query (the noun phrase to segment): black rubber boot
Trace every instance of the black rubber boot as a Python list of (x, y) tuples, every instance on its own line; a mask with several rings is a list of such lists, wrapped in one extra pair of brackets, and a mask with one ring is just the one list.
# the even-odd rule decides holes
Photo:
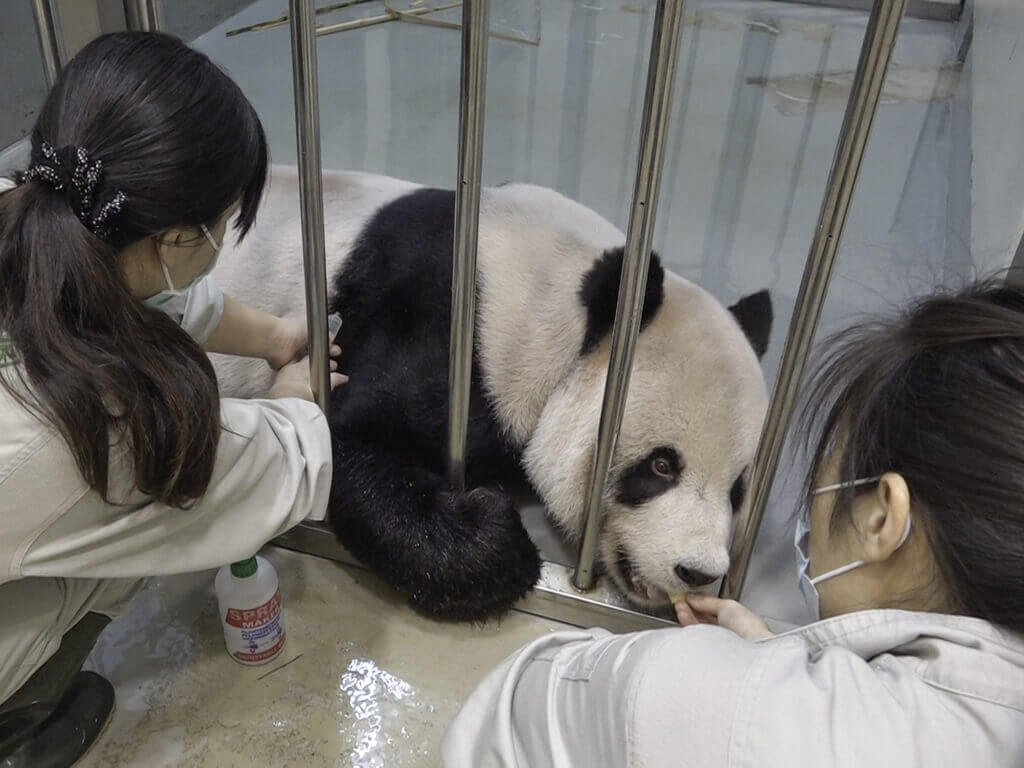
[(96, 739), (109, 719), (114, 703), (114, 690), (108, 681), (94, 673), (81, 671), (81, 667), (94, 647), (99, 636), (110, 620), (107, 616), (90, 611), (64, 635), (57, 651), (11, 696), (0, 704), (0, 768), (64, 768), (72, 765)]
[(78, 671), (56, 709), (5, 757), (0, 758), (0, 768), (70, 768), (83, 756), (102, 733), (113, 713), (115, 698), (113, 686), (103, 677), (91, 671)]

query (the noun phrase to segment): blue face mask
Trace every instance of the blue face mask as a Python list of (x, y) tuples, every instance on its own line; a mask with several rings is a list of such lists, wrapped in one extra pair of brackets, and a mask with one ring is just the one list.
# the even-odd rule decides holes
[(145, 303), (154, 307), (159, 307), (188, 291), (193, 286), (211, 273), (215, 267), (222, 246), (217, 243), (205, 225), (200, 224), (200, 228), (206, 239), (214, 249), (214, 253), (208, 265), (188, 283), (184, 286), (175, 288), (166, 264), (158, 252), (158, 257), (165, 280), (167, 288), (145, 299)]
[[(820, 597), (815, 585), (846, 573), (864, 565), (865, 560), (858, 560), (820, 575), (812, 579), (809, 575), (809, 545), (810, 529), (809, 510), (805, 507), (797, 521), (794, 539), (796, 555), (799, 588), (815, 622), (820, 620)], [(840, 483), (819, 488), (812, 491), (812, 497), (851, 487), (856, 487), (879, 482), (880, 476)], [(909, 536), (911, 528), (911, 518), (908, 514), (906, 528), (896, 548), (899, 549), (905, 542)]]

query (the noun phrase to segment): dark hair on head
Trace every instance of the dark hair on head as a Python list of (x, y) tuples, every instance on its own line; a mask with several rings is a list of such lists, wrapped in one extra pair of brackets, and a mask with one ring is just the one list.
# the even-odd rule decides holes
[[(927, 535), (941, 575), (957, 611), (1024, 633), (1024, 289), (989, 280), (956, 292), (937, 294), (917, 301), (896, 317), (866, 322), (838, 334), (825, 343), (819, 371), (811, 385), (803, 417), (804, 436), (812, 459), (807, 478), (808, 497), (834, 445), (840, 481), (871, 477), (891, 471), (901, 474), (909, 486), (913, 514)], [(847, 489), (837, 495), (834, 511), (847, 510), (857, 490)]]
[[(86, 150), (89, 163), (101, 163), (103, 174), (86, 201), (66, 184), (61, 188), (53, 174), (28, 174), (19, 186), (0, 195), (0, 332), (8, 334), (21, 364), (12, 378), (0, 377), (4, 386), (26, 406), (42, 413), (59, 428), (88, 484), (108, 499), (110, 445), (124, 440), (133, 462), (136, 488), (170, 505), (184, 506), (204, 494), (211, 479), (219, 434), (219, 395), (213, 368), (201, 347), (164, 314), (134, 298), (122, 274), (121, 248), (176, 226), (213, 225), (236, 201), (242, 201), (236, 228), (241, 238), (253, 223), (267, 175), (268, 155), (264, 131), (254, 110), (235, 83), (202, 54), (165, 34), (127, 32), (101, 36), (87, 45), (67, 64), (47, 97), (32, 132), (32, 167), (54, 162), (52, 146), (68, 165), (78, 149)], [(88, 224), (120, 191), (124, 201), (96, 228)]]

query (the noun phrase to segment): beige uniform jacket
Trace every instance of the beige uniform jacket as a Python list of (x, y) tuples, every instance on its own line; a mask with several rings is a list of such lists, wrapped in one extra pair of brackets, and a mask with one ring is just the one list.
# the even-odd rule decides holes
[(1024, 639), (977, 619), (878, 609), (830, 619), (755, 644), (724, 629), (708, 625), (613, 636), (601, 630), (552, 633), (519, 650), (483, 680), (448, 729), (441, 749), (447, 768), (787, 768), (794, 766), (858, 768), (1021, 768), (1024, 764)]
[[(63, 634), (89, 610), (115, 616), (148, 576), (179, 573), (216, 567), (251, 556), (268, 541), (305, 519), (322, 520), (326, 511), (332, 467), (329, 430), (318, 406), (299, 399), (221, 400), (221, 432), (213, 476), (207, 493), (189, 510), (181, 510), (147, 499), (134, 490), (130, 463), (122, 449), (112, 448), (110, 476), (111, 498), (124, 504), (108, 504), (85, 484), (63, 439), (51, 425), (39, 420), (0, 387), (0, 702), (10, 696), (57, 648)], [(219, 320), (223, 302), (216, 284), (208, 277), (165, 311), (176, 315), (185, 329), (202, 342)]]

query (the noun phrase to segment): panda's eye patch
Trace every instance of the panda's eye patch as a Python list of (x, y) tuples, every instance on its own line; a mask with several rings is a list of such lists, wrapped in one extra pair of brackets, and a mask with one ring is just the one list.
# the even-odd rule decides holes
[(638, 506), (678, 485), (684, 466), (683, 459), (677, 450), (670, 446), (661, 446), (653, 450), (622, 473), (616, 483), (616, 495), (619, 502), (631, 506)]

